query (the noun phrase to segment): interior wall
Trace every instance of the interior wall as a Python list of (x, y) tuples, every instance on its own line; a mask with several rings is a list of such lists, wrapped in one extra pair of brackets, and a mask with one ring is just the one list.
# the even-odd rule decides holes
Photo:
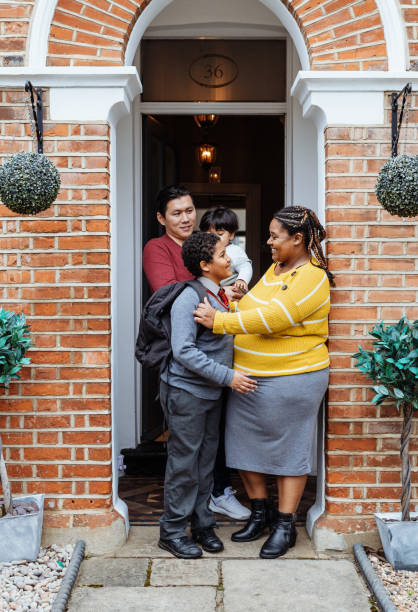
[[(261, 199), (260, 222), (262, 243), (260, 247), (262, 251), (261, 269), (265, 269), (270, 264), (270, 254), (263, 246), (267, 233), (268, 225), (274, 212), (283, 207), (285, 202), (284, 175), (284, 116), (221, 116), (217, 124), (208, 131), (208, 140), (216, 145), (218, 152), (215, 165), (221, 167), (221, 183), (252, 183), (261, 185)], [(196, 156), (196, 146), (205, 139), (202, 131), (195, 123), (192, 116), (159, 116), (155, 118), (165, 126), (168, 140), (175, 150), (177, 162), (177, 176), (179, 182), (194, 183), (208, 183), (208, 170), (201, 167)]]

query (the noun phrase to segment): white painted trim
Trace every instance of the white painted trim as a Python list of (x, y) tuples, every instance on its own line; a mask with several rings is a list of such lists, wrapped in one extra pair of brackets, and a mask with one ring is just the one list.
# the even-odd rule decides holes
[(67, 121), (106, 121), (110, 110), (122, 102), (128, 113), (133, 99), (141, 93), (142, 86), (135, 66), (114, 68), (102, 67), (59, 68), (53, 67), (37, 69), (19, 68), (8, 68), (0, 69), (0, 87), (24, 87), (26, 80), (30, 79), (36, 86), (50, 87), (50, 115), (52, 120)]
[(382, 125), (384, 121), (384, 91), (400, 91), (407, 82), (411, 82), (414, 90), (418, 90), (418, 73), (406, 72), (383, 73), (375, 72), (338, 72), (326, 71), (322, 72), (308, 71), (299, 71), (291, 90), (292, 95), (298, 99), (302, 107), (303, 116), (309, 116), (311, 108), (321, 109), (327, 125)]
[(376, 91), (382, 92), (387, 91), (396, 91), (402, 89), (407, 82), (412, 81), (413, 85), (413, 89), (418, 89), (418, 72), (414, 71), (392, 71), (388, 72), (370, 71), (308, 71), (300, 70), (292, 87), (291, 95), (296, 95), (300, 101), (304, 90), (307, 94), (311, 90), (328, 92), (337, 91), (353, 92)]
[(152, 0), (146, 7), (141, 14), (134, 26), (128, 41), (125, 53), (125, 65), (129, 66), (133, 64), (136, 52), (139, 44), (147, 28), (162, 10), (168, 6), (174, 0)]
[(194, 39), (202, 37), (206, 38), (239, 39), (265, 38), (269, 39), (286, 38), (287, 32), (281, 25), (271, 26), (261, 24), (210, 22), (206, 22), (203, 24), (199, 23), (169, 26), (149, 26), (143, 37), (145, 39), (164, 38), (165, 40), (181, 38), (184, 39)]
[[(376, 0), (383, 24), (387, 49), (389, 70), (405, 70), (408, 51), (405, 30), (401, 12), (397, 0)], [(38, 0), (35, 4), (28, 39), (28, 65), (32, 68), (46, 66), (49, 33), (56, 6), (58, 0)], [(259, 0), (275, 14), (289, 33), (296, 47), (301, 63), (302, 69), (308, 70), (310, 66), (309, 58), (304, 39), (294, 18), (280, 0)], [(174, 0), (152, 0), (147, 6), (136, 23), (129, 39), (125, 55), (125, 65), (132, 65), (137, 47), (145, 31), (159, 13)]]
[(280, 21), (292, 39), (300, 60), (301, 66), (303, 70), (309, 70), (310, 66), (309, 54), (304, 39), (297, 22), (282, 2), (281, 0), (258, 0), (273, 12)]
[(165, 114), (186, 115), (215, 113), (225, 115), (253, 114), (264, 115), (272, 115), (283, 114), (287, 112), (287, 103), (283, 103), (225, 102), (152, 102), (146, 103), (142, 102), (140, 106), (140, 112), (144, 114)]
[(41, 67), (45, 67), (48, 48), (48, 42), (51, 25), (57, 4), (57, 0), (37, 0), (34, 6), (28, 38), (28, 52), (27, 57), (28, 65), (32, 68)]
[(285, 149), (284, 154), (284, 162), (285, 166), (284, 177), (284, 206), (291, 206), (293, 202), (294, 191), (293, 178), (293, 166), (292, 162), (293, 152), (293, 106), (290, 93), (291, 87), (294, 77), (294, 55), (296, 52), (294, 45), (290, 44), (290, 40), (287, 36), (286, 45), (286, 89), (287, 111), (285, 115), (284, 130)]
[(318, 427), (317, 436), (317, 466), (316, 493), (315, 502), (308, 510), (306, 521), (306, 529), (310, 537), (312, 538), (313, 530), (316, 520), (325, 512), (325, 412), (325, 401), (323, 401), (319, 410), (317, 426)]
[(384, 30), (388, 59), (388, 71), (403, 71), (407, 69), (408, 47), (404, 22), (402, 16), (400, 4), (398, 0), (375, 0), (379, 10)]
[[(258, 0), (273, 12), (280, 21), (291, 37), (297, 50), (300, 60), (302, 68), (308, 70), (310, 66), (308, 53), (303, 36), (296, 21), (281, 1), (282, 0)], [(128, 42), (125, 54), (125, 65), (132, 65), (137, 48), (147, 28), (161, 11), (174, 0), (152, 0), (143, 12), (135, 24)]]
[[(135, 266), (135, 289), (134, 293), (135, 297), (135, 333), (139, 326), (142, 305), (142, 277), (143, 273), (142, 260), (142, 245), (143, 239), (142, 216), (143, 196), (142, 198), (143, 170), (143, 162), (142, 158), (143, 150), (142, 116), (140, 112), (140, 100), (138, 97), (133, 104), (133, 144), (134, 166), (135, 170), (134, 175), (134, 255), (138, 265)], [(142, 418), (142, 368), (138, 362), (136, 362), (135, 371), (135, 380), (134, 399), (136, 422), (136, 442), (137, 444), (141, 441)]]
[[(128, 535), (130, 527), (128, 505), (118, 496), (119, 476), (118, 466), (119, 444), (118, 433), (117, 400), (115, 390), (115, 382), (117, 378), (118, 360), (117, 333), (117, 301), (113, 297), (110, 302), (111, 320), (111, 378), (112, 382), (111, 389), (111, 425), (112, 429), (111, 433), (112, 445), (112, 479), (113, 505), (116, 511), (124, 518), (126, 533)], [(117, 246), (117, 193), (116, 178), (117, 174), (116, 135), (116, 129), (117, 123), (120, 117), (118, 112), (115, 116), (112, 112), (109, 117), (110, 131), (110, 166), (109, 170), (110, 178), (110, 221), (111, 225), (110, 248), (110, 281), (112, 297), (116, 291), (117, 283), (117, 257), (118, 253)]]
[(0, 84), (2, 88), (13, 87), (22, 87), (29, 78), (37, 86), (48, 87), (85, 87), (89, 88), (98, 87), (116, 87), (123, 88), (127, 97), (131, 102), (143, 89), (135, 66), (103, 67), (87, 67), (52, 67), (34, 68), (30, 67), (10, 68), (0, 68)]

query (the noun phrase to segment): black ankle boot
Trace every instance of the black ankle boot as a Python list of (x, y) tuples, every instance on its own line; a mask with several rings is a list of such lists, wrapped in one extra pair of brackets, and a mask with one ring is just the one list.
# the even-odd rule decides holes
[(275, 523), (277, 519), (278, 513), (277, 504), (272, 497), (268, 497), (266, 501), (267, 520), (270, 531), (271, 532), (272, 531), (272, 527)]
[(267, 510), (267, 499), (251, 499), (251, 513), (250, 517), (242, 529), (232, 534), (231, 540), (235, 542), (250, 542), (259, 539), (264, 533), (269, 523), (269, 518)]
[(276, 558), (285, 554), (289, 549), (295, 545), (297, 533), (295, 526), (296, 514), (290, 514), (278, 512), (276, 521), (274, 523), (271, 528), (271, 534), (262, 547), (260, 553), (260, 557), (268, 559)]

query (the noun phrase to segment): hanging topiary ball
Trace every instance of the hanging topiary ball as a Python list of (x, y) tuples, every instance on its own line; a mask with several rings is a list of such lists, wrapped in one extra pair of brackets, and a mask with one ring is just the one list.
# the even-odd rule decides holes
[(383, 165), (379, 173), (375, 191), (377, 198), (380, 203), (390, 214), (402, 217), (412, 217), (418, 215), (418, 156), (408, 155), (401, 155), (390, 159)]
[(60, 178), (58, 170), (50, 160), (42, 154), (31, 152), (19, 152), (8, 159), (0, 168), (0, 198), (6, 207), (16, 213), (34, 215), (50, 207), (57, 197), (60, 186)]

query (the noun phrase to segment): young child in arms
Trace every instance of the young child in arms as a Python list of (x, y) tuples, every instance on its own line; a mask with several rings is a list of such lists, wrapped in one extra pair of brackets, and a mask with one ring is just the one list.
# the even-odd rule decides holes
[[(231, 261), (231, 268), (233, 275), (237, 275), (234, 283), (236, 288), (242, 293), (246, 293), (253, 274), (252, 263), (243, 249), (232, 242), (238, 229), (238, 218), (234, 211), (228, 208), (219, 206), (206, 211), (201, 220), (199, 227), (201, 231), (213, 233), (219, 236), (222, 243), (226, 248), (226, 252)], [(232, 276), (231, 280), (227, 279), (222, 283), (222, 286), (233, 284), (234, 280)]]

